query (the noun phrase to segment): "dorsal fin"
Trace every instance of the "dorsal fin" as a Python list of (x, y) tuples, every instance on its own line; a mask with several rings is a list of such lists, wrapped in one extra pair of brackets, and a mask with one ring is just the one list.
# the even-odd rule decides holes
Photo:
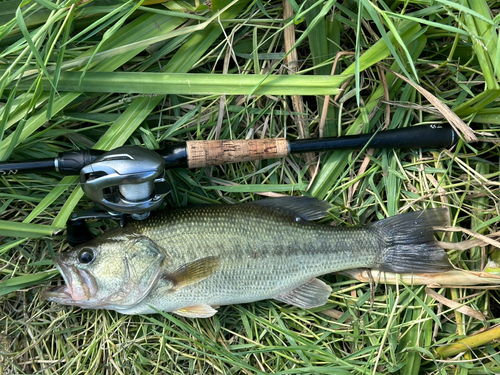
[(328, 215), (328, 211), (333, 207), (326, 201), (310, 197), (298, 196), (292, 196), (288, 197), (272, 198), (253, 202), (250, 204), (255, 204), (267, 207), (271, 207), (283, 211), (288, 212), (296, 216), (299, 216), (303, 219), (308, 221), (320, 219)]

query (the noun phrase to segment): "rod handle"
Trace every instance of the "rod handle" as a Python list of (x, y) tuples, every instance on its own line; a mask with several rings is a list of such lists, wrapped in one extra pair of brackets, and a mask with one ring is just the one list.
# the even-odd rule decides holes
[(395, 148), (393, 149), (408, 148), (435, 149), (447, 148), (451, 147), (457, 143), (459, 138), (453, 128), (449, 125), (421, 125), (417, 126), (402, 128), (380, 132), (373, 137), (368, 147), (379, 148)]
[(458, 142), (459, 137), (450, 125), (421, 125), (411, 127), (382, 131), (375, 134), (373, 133), (326, 138), (304, 139), (289, 141), (289, 149), (291, 153), (317, 152), (349, 149), (354, 150), (365, 147), (381, 149), (381, 148), (396, 149), (412, 148), (433, 149), (450, 148)]
[(244, 162), (248, 161), (286, 157), (288, 154), (288, 141), (284, 138), (278, 138), (274, 139), (235, 140), (186, 141), (188, 168), (194, 168), (218, 165), (229, 163)]

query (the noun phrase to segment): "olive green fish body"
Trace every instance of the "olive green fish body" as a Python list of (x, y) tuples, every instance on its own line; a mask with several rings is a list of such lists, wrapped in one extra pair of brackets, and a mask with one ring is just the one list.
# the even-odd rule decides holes
[[(165, 255), (166, 261), (163, 270), (164, 276), (153, 293), (144, 301), (161, 310), (172, 311), (186, 306), (203, 304), (222, 305), (241, 303), (272, 298), (296, 288), (317, 276), (345, 269), (372, 266), (377, 262), (378, 250), (382, 245), (369, 228), (347, 229), (315, 224), (293, 215), (287, 215), (267, 207), (241, 205), (234, 207), (223, 205), (173, 211), (153, 218), (143, 230), (144, 234), (155, 242)], [(184, 265), (208, 257), (216, 257), (220, 264), (210, 277), (199, 282), (169, 293), (171, 285), (168, 275)], [(136, 223), (131, 229), (140, 233), (141, 223)], [(147, 306), (142, 306), (137, 312), (152, 312)]]
[[(434, 243), (432, 225), (442, 225), (446, 219), (443, 211), (433, 210), (396, 216), (362, 228), (339, 228), (310, 221), (326, 215), (329, 205), (316, 199), (295, 197), (235, 205), (213, 205), (169, 210), (143, 221), (131, 223), (124, 228), (113, 230), (55, 260), (66, 280), (66, 289), (49, 292), (48, 298), (58, 302), (92, 308), (106, 308), (129, 314), (151, 313), (157, 310), (172, 311), (185, 316), (206, 317), (214, 314), (216, 306), (249, 302), (272, 298), (306, 308), (324, 305), (332, 289), (315, 277), (329, 273), (352, 268), (374, 268), (398, 272), (436, 272), (450, 267), (445, 252)], [(87, 250), (94, 258), (85, 265), (78, 261)]]

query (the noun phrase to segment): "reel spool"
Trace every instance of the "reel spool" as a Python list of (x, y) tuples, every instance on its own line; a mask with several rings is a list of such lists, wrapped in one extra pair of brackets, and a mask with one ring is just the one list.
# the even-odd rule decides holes
[(165, 160), (155, 152), (138, 146), (123, 146), (112, 151), (104, 153), (92, 162), (81, 169), (80, 178), (82, 189), (88, 197), (108, 211), (129, 214), (136, 220), (141, 220), (147, 218), (151, 211), (159, 207), (165, 197), (171, 190), (170, 186), (163, 177), (165, 166)]

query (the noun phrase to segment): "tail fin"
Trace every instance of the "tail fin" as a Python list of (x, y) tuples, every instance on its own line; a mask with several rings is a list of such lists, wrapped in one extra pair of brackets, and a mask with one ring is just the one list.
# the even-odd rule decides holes
[(388, 218), (373, 224), (373, 228), (378, 230), (382, 235), (386, 242), (386, 246), (384, 251), (381, 255), (379, 263), (375, 268), (384, 271), (400, 273), (408, 273), (412, 272), (419, 273), (433, 273), (445, 271), (452, 269), (452, 267), (446, 253), (442, 248), (438, 246), (434, 238), (433, 227), (440, 226), (444, 226), (449, 224), (449, 217), (447, 209), (429, 209), (429, 210), (406, 213)]

